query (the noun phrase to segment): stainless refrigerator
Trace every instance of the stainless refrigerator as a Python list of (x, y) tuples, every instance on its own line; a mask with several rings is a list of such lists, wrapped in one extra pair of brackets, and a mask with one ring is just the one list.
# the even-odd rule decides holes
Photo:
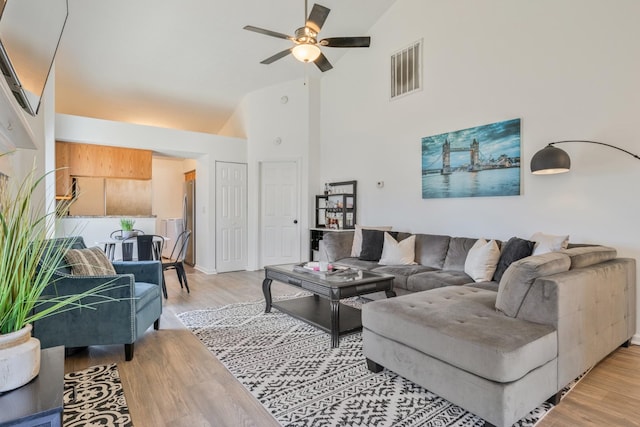
[(194, 267), (196, 259), (195, 244), (196, 239), (195, 202), (195, 180), (188, 181), (185, 181), (184, 187), (183, 216), (184, 228), (191, 230), (191, 237), (188, 243), (185, 259), (184, 262)]

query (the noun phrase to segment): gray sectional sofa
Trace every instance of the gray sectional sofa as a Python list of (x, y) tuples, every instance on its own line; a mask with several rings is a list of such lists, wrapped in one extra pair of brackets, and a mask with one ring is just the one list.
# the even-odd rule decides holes
[[(371, 370), (389, 369), (481, 417), (490, 425), (510, 426), (546, 400), (558, 402), (561, 389), (621, 345), (628, 345), (635, 332), (636, 276), (635, 259), (617, 258), (616, 249), (600, 246), (571, 246), (567, 249), (523, 258), (510, 264), (499, 281), (475, 282), (464, 273), (465, 258), (476, 239), (420, 234), (415, 235), (415, 265), (379, 265), (374, 261), (364, 261), (350, 256), (353, 232), (325, 233), (321, 251), (331, 262), (395, 275), (396, 298), (378, 300), (364, 305), (362, 312), (364, 354)], [(408, 233), (399, 233), (398, 240), (408, 237)]]

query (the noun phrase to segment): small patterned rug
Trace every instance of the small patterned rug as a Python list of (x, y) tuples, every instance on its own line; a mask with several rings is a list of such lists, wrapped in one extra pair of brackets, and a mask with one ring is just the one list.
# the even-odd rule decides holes
[[(362, 339), (360, 333), (341, 337), (339, 348), (331, 349), (329, 334), (274, 309), (268, 314), (264, 314), (264, 301), (229, 305), (219, 308), (192, 311), (179, 314), (179, 318), (276, 419), (283, 426), (339, 426), (415, 427), (438, 426), (461, 427), (484, 426), (483, 420), (427, 390), (385, 369), (378, 374), (368, 371), (362, 352)], [(514, 425), (521, 427), (534, 425), (554, 406), (546, 402)], [(348, 301), (349, 305), (358, 306), (361, 301)]]
[(64, 378), (64, 402), (63, 427), (98, 426), (133, 427), (116, 364), (89, 367), (84, 370), (66, 374)]

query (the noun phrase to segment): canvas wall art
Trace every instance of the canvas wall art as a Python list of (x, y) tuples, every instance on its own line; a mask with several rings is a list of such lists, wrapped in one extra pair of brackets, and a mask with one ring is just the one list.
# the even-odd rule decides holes
[(521, 148), (520, 135), (520, 118), (504, 121), (422, 138), (422, 199), (436, 198), (483, 197), (520, 195), (521, 188), (520, 155)]

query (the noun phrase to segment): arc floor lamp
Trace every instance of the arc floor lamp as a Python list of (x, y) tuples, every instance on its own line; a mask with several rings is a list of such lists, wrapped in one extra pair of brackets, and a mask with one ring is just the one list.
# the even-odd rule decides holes
[(545, 148), (540, 150), (532, 157), (530, 165), (532, 174), (540, 175), (564, 173), (570, 171), (571, 162), (568, 153), (561, 149), (554, 146), (556, 144), (575, 142), (595, 144), (606, 146), (623, 152), (635, 158), (640, 160), (640, 156), (618, 147), (605, 143), (595, 141), (583, 140), (566, 140), (549, 143)]

